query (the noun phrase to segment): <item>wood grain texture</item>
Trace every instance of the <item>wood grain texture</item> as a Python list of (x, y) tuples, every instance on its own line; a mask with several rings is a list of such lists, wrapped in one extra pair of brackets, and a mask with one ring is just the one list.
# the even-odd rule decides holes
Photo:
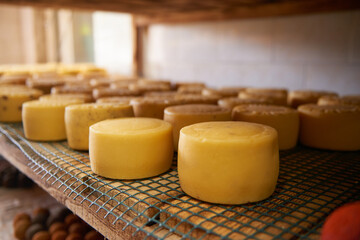
[(184, 22), (216, 20), (277, 16), (321, 12), (345, 10), (352, 10), (360, 7), (360, 2), (356, 0), (304, 0), (300, 1), (296, 0), (210, 0), (202, 1), (180, 0), (139, 0), (135, 1), (131, 0), (79, 0), (75, 1), (71, 0), (55, 0), (51, 1), (43, 0), (0, 0), (0, 4), (27, 5), (37, 7), (43, 7), (66, 8), (88, 10), (96, 10), (115, 11), (135, 14), (139, 15), (137, 18), (137, 24), (141, 25), (145, 25), (158, 22)]

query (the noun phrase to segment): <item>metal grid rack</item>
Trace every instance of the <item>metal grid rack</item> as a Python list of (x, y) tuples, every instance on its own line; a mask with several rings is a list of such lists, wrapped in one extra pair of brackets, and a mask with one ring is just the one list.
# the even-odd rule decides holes
[(121, 231), (131, 228), (134, 237), (140, 232), (144, 238), (169, 238), (175, 235), (185, 239), (303, 239), (318, 238), (321, 226), (326, 216), (334, 209), (342, 204), (360, 199), (360, 152), (341, 152), (317, 150), (299, 146), (294, 149), (280, 152), (280, 173), (275, 193), (269, 198), (260, 202), (242, 205), (225, 205), (211, 204), (194, 199), (183, 193), (180, 187), (176, 167), (176, 155), (171, 169), (167, 172), (156, 177), (139, 180), (124, 181), (103, 178), (91, 172), (88, 153), (70, 149), (66, 142), (37, 142), (29, 141), (24, 138), (21, 124), (0, 124), (0, 131), (28, 157), (28, 166), (36, 175), (41, 177), (49, 186), (56, 185), (58, 189), (63, 189), (64, 196), (77, 200), (85, 207), (95, 207), (97, 213), (114, 225), (119, 222), (123, 223)]

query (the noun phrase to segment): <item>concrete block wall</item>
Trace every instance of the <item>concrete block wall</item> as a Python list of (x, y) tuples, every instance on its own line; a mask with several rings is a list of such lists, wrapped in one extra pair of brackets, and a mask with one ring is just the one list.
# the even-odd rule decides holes
[(312, 89), (336, 91), (342, 94), (360, 94), (360, 11), (345, 12), (271, 18), (183, 24), (156, 25), (150, 26), (146, 40), (145, 65), (145, 77), (169, 79), (179, 81), (204, 81), (213, 87), (226, 86), (285, 87), (291, 89)]

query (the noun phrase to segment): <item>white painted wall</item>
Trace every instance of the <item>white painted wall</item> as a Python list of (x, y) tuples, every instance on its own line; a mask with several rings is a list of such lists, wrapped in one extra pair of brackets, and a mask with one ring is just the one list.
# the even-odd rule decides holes
[(107, 68), (110, 72), (125, 75), (132, 75), (132, 42), (131, 15), (125, 14), (102, 12), (95, 12), (93, 16), (94, 47), (94, 52), (95, 64)]
[(229, 86), (236, 85), (243, 86), (286, 87), (290, 89), (319, 89), (336, 91), (342, 94), (360, 94), (360, 11), (310, 15), (232, 21), (165, 25), (154, 25), (149, 28), (145, 61), (145, 73), (147, 77), (186, 81), (205, 81), (211, 86)]

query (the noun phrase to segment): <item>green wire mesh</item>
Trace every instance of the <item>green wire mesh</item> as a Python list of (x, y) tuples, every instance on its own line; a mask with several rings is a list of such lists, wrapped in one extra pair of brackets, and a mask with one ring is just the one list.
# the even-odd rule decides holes
[(342, 152), (317, 150), (299, 146), (294, 149), (280, 152), (280, 174), (275, 192), (270, 198), (260, 202), (238, 206), (211, 204), (194, 199), (183, 193), (180, 187), (176, 166), (176, 155), (171, 169), (167, 172), (156, 177), (130, 181), (106, 179), (95, 174), (91, 171), (88, 153), (70, 149), (66, 142), (35, 142), (24, 139), (22, 124), (0, 124), (0, 131), (28, 157), (28, 166), (48, 184), (63, 190), (65, 196), (78, 201), (85, 207), (96, 208), (96, 213), (113, 224), (121, 223), (122, 228), (118, 231), (125, 231), (129, 228), (133, 237), (138, 234), (144, 238), (169, 238), (175, 236), (186, 239), (318, 239), (323, 222), (328, 214), (335, 208), (348, 202), (360, 200), (360, 152)]

